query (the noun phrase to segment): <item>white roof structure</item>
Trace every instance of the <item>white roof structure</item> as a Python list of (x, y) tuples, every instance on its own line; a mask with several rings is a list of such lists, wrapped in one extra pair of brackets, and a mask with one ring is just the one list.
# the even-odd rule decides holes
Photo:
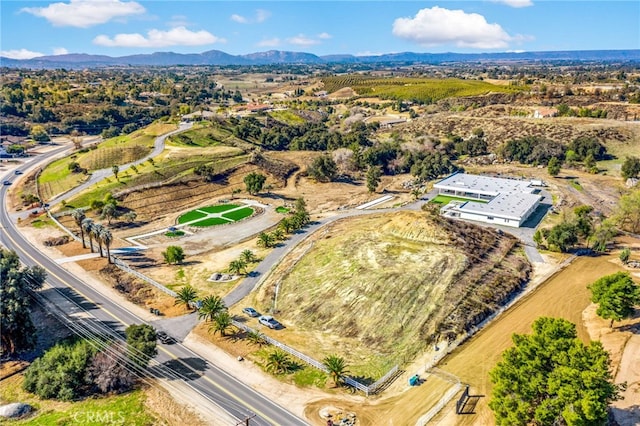
[(479, 220), (494, 223), (495, 218), (508, 219), (504, 222), (510, 223), (514, 221), (510, 226), (516, 225), (520, 226), (536, 208), (541, 198), (530, 181), (508, 179), (458, 173), (445, 178), (433, 186), (442, 193), (470, 200), (463, 203), (459, 201), (450, 206), (445, 210), (458, 212), (464, 218), (475, 218)]

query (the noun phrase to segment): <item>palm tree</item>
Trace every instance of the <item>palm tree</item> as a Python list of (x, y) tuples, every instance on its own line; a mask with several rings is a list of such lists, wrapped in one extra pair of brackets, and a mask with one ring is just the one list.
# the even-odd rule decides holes
[(88, 218), (86, 218), (82, 221), (81, 225), (84, 232), (88, 235), (90, 242), (90, 248), (92, 253), (94, 252), (93, 248), (92, 237), (92, 231), (94, 224), (93, 220)]
[(111, 232), (107, 227), (103, 227), (100, 234), (100, 238), (103, 243), (104, 243), (107, 253), (108, 264), (109, 263), (111, 263), (110, 252), (110, 246), (113, 240), (113, 237)]
[(241, 252), (240, 259), (241, 260), (248, 264), (249, 263), (255, 262), (257, 261), (257, 257), (255, 255), (251, 250), (247, 249)]
[(257, 331), (251, 331), (247, 333), (246, 337), (249, 342), (259, 346), (263, 346), (267, 344), (267, 342), (262, 334)]
[(276, 228), (271, 234), (274, 240), (283, 240), (285, 239), (285, 235), (282, 229), (278, 228)]
[(208, 330), (213, 331), (214, 334), (219, 331), (222, 337), (226, 336), (226, 332), (232, 325), (232, 318), (230, 314), (226, 310), (217, 314), (213, 319), (213, 323)]
[(285, 233), (290, 233), (293, 229), (293, 224), (290, 218), (285, 217), (281, 220), (279, 224), (279, 228), (283, 229)]
[(102, 242), (101, 235), (104, 228), (103, 224), (96, 223), (92, 226), (91, 233), (97, 242), (99, 246), (99, 249), (100, 257), (103, 257)]
[(277, 374), (282, 374), (288, 372), (292, 367), (292, 363), (287, 353), (286, 353), (280, 349), (276, 349), (268, 355), (267, 360), (265, 367), (267, 371)]
[(232, 274), (240, 274), (244, 272), (246, 268), (246, 264), (247, 263), (242, 260), (238, 259), (239, 260), (234, 260), (230, 262), (228, 269), (228, 271)]
[(268, 248), (272, 247), (273, 243), (273, 237), (265, 232), (261, 232), (258, 237), (258, 239), (257, 244), (265, 248)]
[(217, 315), (221, 314), (222, 312), (226, 312), (227, 308), (224, 302), (221, 297), (214, 295), (209, 295), (203, 299), (198, 315), (199, 319), (203, 319), (206, 321), (213, 321)]
[(198, 298), (196, 290), (190, 285), (186, 285), (178, 291), (175, 297), (175, 305), (184, 304), (187, 308), (191, 307), (192, 302), (193, 302)]
[(342, 382), (342, 376), (348, 373), (346, 362), (343, 358), (336, 355), (329, 355), (322, 360), (323, 364), (328, 370), (330, 375), (336, 386), (341, 386)]
[(72, 216), (80, 230), (81, 234), (83, 248), (86, 248), (84, 237), (84, 231), (82, 225), (83, 220), (87, 217), (86, 216), (84, 210), (79, 208), (74, 210), (73, 209)]

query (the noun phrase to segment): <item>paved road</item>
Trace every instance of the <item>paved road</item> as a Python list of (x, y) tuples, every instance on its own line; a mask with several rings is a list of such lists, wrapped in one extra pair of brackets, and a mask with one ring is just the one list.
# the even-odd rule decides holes
[[(177, 375), (182, 374), (184, 382), (211, 401), (213, 405), (219, 405), (232, 416), (242, 420), (253, 413), (257, 416), (250, 420), (250, 425), (306, 425), (306, 422), (268, 399), (182, 345), (178, 343), (171, 345), (159, 344), (159, 352), (156, 360)], [(23, 237), (10, 217), (6, 207), (5, 201), (0, 208), (0, 245), (17, 252), (25, 265), (41, 265), (48, 273), (47, 284), (52, 287), (41, 292), (47, 299), (61, 307), (65, 312), (72, 313), (80, 307), (86, 311), (85, 316), (89, 316), (122, 336), (126, 326), (146, 322), (135, 315), (64, 269), (41, 252)], [(0, 190), (0, 200), (6, 200), (8, 186), (1, 185)], [(1, 180), (15, 180), (15, 176), (10, 173)]]
[[(68, 200), (85, 189), (94, 184), (99, 182), (107, 177), (113, 175), (112, 168), (110, 167), (103, 169), (93, 171), (89, 179), (78, 186), (70, 190), (58, 195), (54, 198), (48, 201), (48, 203), (51, 207), (59, 203), (64, 199)], [(186, 131), (192, 128), (193, 123), (181, 123), (178, 129), (168, 133), (158, 136), (154, 142), (154, 149), (146, 156), (136, 161), (122, 165), (119, 165), (119, 170), (123, 171), (133, 165), (138, 165), (158, 155), (164, 150), (166, 138), (172, 135)]]

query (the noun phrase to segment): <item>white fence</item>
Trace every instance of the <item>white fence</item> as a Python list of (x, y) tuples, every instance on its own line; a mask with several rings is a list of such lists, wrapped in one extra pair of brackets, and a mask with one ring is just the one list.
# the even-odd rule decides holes
[(127, 264), (123, 261), (119, 259), (112, 256), (113, 264), (122, 270), (128, 273), (132, 274), (137, 277), (152, 285), (172, 297), (176, 297), (177, 293), (154, 280), (137, 271), (133, 269)]
[(445, 394), (434, 407), (431, 408), (427, 413), (420, 417), (416, 423), (416, 426), (423, 426), (427, 425), (430, 420), (441, 411), (444, 407), (459, 391), (462, 385), (458, 383), (451, 388)]
[[(344, 383), (357, 389), (363, 392), (368, 396), (373, 394), (389, 380), (395, 377), (398, 371), (398, 366), (396, 365), (386, 374), (380, 379), (374, 383), (368, 386), (361, 383), (350, 377), (346, 376), (341, 377)], [(268, 343), (281, 349), (308, 364), (326, 373), (330, 372), (322, 363), (266, 335), (260, 333), (261, 337)], [(247, 332), (255, 333), (258, 331), (249, 327), (244, 324), (234, 320), (232, 323), (234, 326)]]

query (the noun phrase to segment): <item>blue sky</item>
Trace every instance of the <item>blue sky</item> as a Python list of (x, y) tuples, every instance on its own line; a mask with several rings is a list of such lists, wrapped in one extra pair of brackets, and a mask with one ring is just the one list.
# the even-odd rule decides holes
[(616, 1), (483, 0), (469, 1), (205, 1), (158, 0), (154, 1), (106, 0), (20, 1), (2, 0), (0, 4), (0, 56), (23, 59), (36, 56), (69, 53), (88, 53), (115, 56), (162, 51), (197, 53), (214, 49), (233, 54), (244, 54), (271, 49), (308, 52), (320, 55), (344, 53), (359, 55), (409, 51), (418, 52), (471, 52), (628, 49), (640, 49), (640, 0)]

